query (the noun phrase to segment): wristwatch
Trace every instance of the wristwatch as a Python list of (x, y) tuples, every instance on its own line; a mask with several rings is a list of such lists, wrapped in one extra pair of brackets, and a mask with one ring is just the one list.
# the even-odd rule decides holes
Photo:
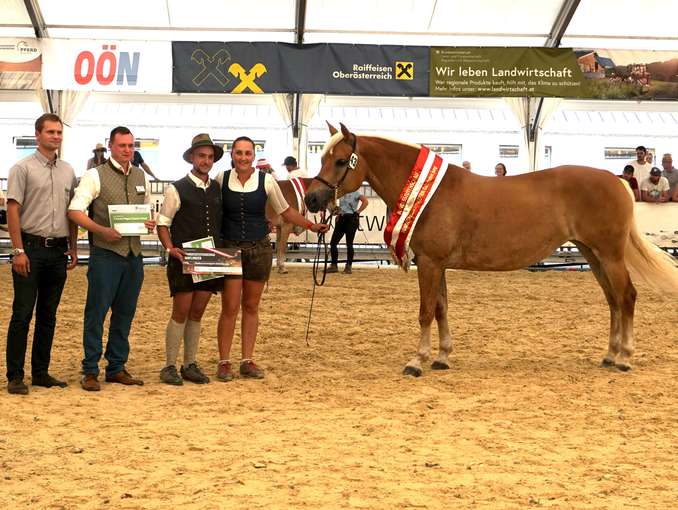
[(11, 252), (13, 256), (17, 256), (17, 255), (25, 253), (24, 249), (20, 248), (13, 248)]

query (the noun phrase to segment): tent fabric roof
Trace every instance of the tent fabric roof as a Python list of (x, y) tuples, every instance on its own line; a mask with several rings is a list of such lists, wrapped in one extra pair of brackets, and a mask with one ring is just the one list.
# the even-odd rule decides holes
[[(568, 0), (476, 0), (469, 2), (441, 0), (307, 0), (304, 23), (304, 43), (333, 42), (384, 44), (472, 46), (544, 46), (562, 5)], [(195, 3), (178, 0), (117, 0), (114, 5), (104, 0), (33, 0), (42, 13), (48, 35), (55, 38), (248, 41), (296, 42), (297, 0), (251, 0), (247, 2), (235, 2), (231, 0), (204, 0), (197, 9)], [(563, 36), (561, 47), (623, 48), (628, 49), (678, 49), (675, 22), (678, 6), (674, 0), (650, 0), (640, 3), (635, 0), (586, 0), (580, 2)], [(30, 18), (23, 0), (0, 0), (0, 35), (8, 37), (33, 37), (34, 33)]]

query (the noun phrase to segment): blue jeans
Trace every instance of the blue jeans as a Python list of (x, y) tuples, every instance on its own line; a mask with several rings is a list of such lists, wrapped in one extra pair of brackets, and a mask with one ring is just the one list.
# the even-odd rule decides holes
[(144, 276), (142, 255), (136, 256), (130, 253), (127, 257), (123, 257), (109, 250), (91, 246), (87, 277), (88, 285), (83, 334), (84, 358), (82, 362), (82, 369), (84, 374), (98, 375), (99, 371), (98, 363), (102, 356), (103, 340), (103, 324), (110, 308), (111, 314), (107, 343), (104, 356), (108, 363), (106, 369), (106, 376), (113, 375), (123, 370), (129, 354), (129, 334)]
[(56, 321), (56, 314), (65, 282), (67, 259), (64, 247), (30, 247), (26, 245), (25, 250), (30, 263), (30, 272), (26, 278), (12, 271), (14, 294), (12, 315), (8, 329), (6, 355), (8, 380), (24, 377), (24, 368), (28, 331), (35, 307), (36, 314), (31, 361), (31, 371), (33, 376), (47, 374), (49, 365)]

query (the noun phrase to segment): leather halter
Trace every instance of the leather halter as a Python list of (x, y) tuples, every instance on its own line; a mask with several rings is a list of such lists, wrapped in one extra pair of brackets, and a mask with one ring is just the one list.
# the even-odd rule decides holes
[(322, 177), (318, 176), (313, 177), (313, 179), (317, 180), (335, 192), (335, 201), (336, 199), (337, 192), (347, 176), (350, 170), (354, 170), (357, 166), (358, 162), (358, 156), (356, 152), (357, 142), (357, 137), (353, 133), (352, 151), (345, 166), (346, 168), (341, 178), (337, 183), (338, 184), (333, 185)]

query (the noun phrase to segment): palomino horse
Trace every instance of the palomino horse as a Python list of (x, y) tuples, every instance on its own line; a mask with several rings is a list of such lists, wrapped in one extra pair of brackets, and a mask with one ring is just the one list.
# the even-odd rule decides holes
[[(286, 275), (285, 260), (288, 238), (295, 228), (293, 224), (284, 221), (282, 217), (274, 212), (268, 204), (266, 212), (268, 220), (276, 227), (276, 241), (277, 263), (278, 272)], [(302, 206), (298, 201), (292, 182), (289, 180), (281, 180), (277, 182), (288, 204), (293, 208), (303, 213)], [(302, 183), (307, 189), (313, 179), (308, 178), (301, 178)]]
[[(587, 260), (608, 302), (611, 316), (608, 350), (601, 365), (628, 371), (633, 350), (633, 320), (636, 292), (628, 272), (660, 292), (678, 295), (678, 270), (674, 259), (651, 244), (637, 229), (634, 219), (634, 202), (629, 190), (620, 179), (609, 172), (580, 166), (564, 166), (523, 175), (502, 178), (478, 176), (454, 165), (449, 165), (437, 189), (419, 218), (410, 241), (410, 246), (416, 257), (420, 294), (420, 340), (417, 354), (405, 367), (404, 374), (418, 376), (431, 354), (430, 335), (433, 318), (438, 322), (439, 352), (431, 367), (435, 369), (447, 369), (451, 343), (447, 319), (446, 268), (489, 271), (505, 271), (526, 267), (545, 258), (566, 241), (572, 241)], [(321, 171), (307, 190), (305, 201), (310, 211), (322, 209), (335, 197), (357, 189), (365, 179), (391, 210), (395, 209), (397, 201), (415, 163), (421, 147), (372, 136), (356, 136), (342, 124), (340, 133), (330, 125), (331, 137), (323, 150)]]

